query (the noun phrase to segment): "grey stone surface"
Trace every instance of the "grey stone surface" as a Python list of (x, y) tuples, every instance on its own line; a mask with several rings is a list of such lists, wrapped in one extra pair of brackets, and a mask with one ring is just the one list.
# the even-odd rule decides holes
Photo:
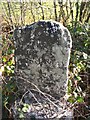
[(16, 59), (15, 57), (16, 63), (16, 68), (15, 72), (16, 72), (17, 81), (22, 82), (23, 85), (29, 88), (31, 88), (31, 86), (27, 84), (23, 83), (23, 81), (22, 79), (20, 80), (19, 76), (22, 76), (23, 80), (25, 78), (31, 82), (38, 86), (39, 89), (43, 91), (52, 95), (58, 96), (60, 98), (64, 96), (66, 91), (66, 87), (68, 76), (68, 68), (70, 55), (70, 51), (72, 44), (72, 42), (70, 34), (66, 27), (59, 23), (54, 21), (39, 21), (37, 22), (32, 24), (24, 27), (18, 28), (14, 31), (14, 43), (16, 48), (15, 53)]

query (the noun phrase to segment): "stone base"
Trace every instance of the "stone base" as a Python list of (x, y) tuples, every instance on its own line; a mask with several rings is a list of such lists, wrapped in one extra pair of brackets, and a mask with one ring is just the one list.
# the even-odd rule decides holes
[[(13, 107), (12, 107), (14, 114), (14, 116), (15, 120), (19, 119), (20, 117), (20, 111), (18, 111), (18, 107), (19, 109), (22, 108), (21, 110), (23, 111), (23, 117), (26, 119), (35, 118), (35, 120), (53, 119), (54, 120), (58, 118), (60, 120), (60, 119), (63, 120), (72, 120), (73, 114), (73, 110), (69, 109), (68, 105), (67, 107), (67, 103), (62, 97), (62, 101), (56, 99), (50, 95), (42, 92), (41, 93), (33, 90), (31, 91), (27, 91), (20, 100), (19, 99)], [(27, 109), (24, 108), (26, 104), (27, 108)]]

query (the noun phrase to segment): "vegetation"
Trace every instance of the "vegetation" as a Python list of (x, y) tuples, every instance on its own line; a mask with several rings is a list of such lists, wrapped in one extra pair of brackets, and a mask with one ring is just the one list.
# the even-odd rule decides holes
[[(82, 111), (82, 115), (84, 119), (90, 117), (90, 53), (90, 48), (89, 50), (90, 42), (90, 11), (89, 13), (90, 5), (90, 1), (84, 2), (83, 1), (83, 0), (75, 2), (71, 2), (67, 0), (66, 2), (60, 2), (60, 0), (55, 0), (43, 2), (30, 1), (29, 3), (27, 2), (9, 2), (8, 0), (4, 2), (1, 2), (0, 9), (1, 13), (0, 20), (0, 24), (2, 29), (0, 32), (0, 51), (2, 62), (1, 64), (0, 62), (0, 75), (2, 75), (2, 87), (0, 87), (0, 89), (2, 92), (2, 102), (3, 110), (5, 114), (6, 115), (1, 117), (12, 118), (13, 116), (11, 106), (13, 102), (19, 95), (18, 89), (14, 78), (15, 61), (14, 60), (14, 51), (15, 49), (12, 40), (13, 30), (18, 26), (26, 25), (36, 21), (41, 20), (51, 19), (60, 22), (69, 29), (70, 32), (73, 40), (73, 44), (70, 61), (69, 70), (68, 90), (67, 95), (68, 101), (73, 104), (76, 103), (75, 110), (75, 115), (80, 113), (76, 112), (77, 110)], [(25, 111), (28, 106), (27, 104), (25, 108)], [(22, 113), (21, 108), (20, 111)]]

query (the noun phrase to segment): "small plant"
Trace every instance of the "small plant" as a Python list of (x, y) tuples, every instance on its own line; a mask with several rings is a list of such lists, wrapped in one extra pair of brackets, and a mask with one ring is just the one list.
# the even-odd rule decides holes
[(90, 33), (89, 29), (89, 25), (88, 24), (84, 24), (84, 25), (78, 22), (77, 21), (77, 26), (73, 27), (70, 26), (68, 27), (71, 32), (73, 41), (73, 47), (72, 49), (70, 62), (69, 69), (69, 74), (68, 89), (68, 101), (72, 103), (77, 102), (84, 102), (87, 87), (88, 87), (86, 82), (88, 82), (85, 79), (83, 80), (84, 73), (88, 72), (87, 71), (88, 61), (90, 57), (89, 52), (89, 48), (88, 50), (90, 43), (89, 38), (90, 40), (89, 31)]
[[(14, 101), (15, 97), (16, 85), (14, 77), (14, 70), (15, 66), (14, 55), (14, 48), (13, 44), (9, 38), (8, 36), (7, 38), (7, 33), (3, 32), (2, 35), (1, 39), (2, 37), (2, 64), (0, 68), (0, 75), (2, 75), (2, 83), (3, 81), (2, 86), (2, 104), (3, 112), (6, 112), (5, 116), (2, 117), (7, 117), (7, 113), (9, 115), (11, 115), (11, 108), (10, 108), (13, 101)], [(8, 35), (9, 37), (9, 34)]]

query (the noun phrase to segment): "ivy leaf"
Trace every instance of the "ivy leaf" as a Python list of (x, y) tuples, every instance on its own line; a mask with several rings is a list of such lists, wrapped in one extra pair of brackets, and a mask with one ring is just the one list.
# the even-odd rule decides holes
[(68, 99), (68, 100), (70, 103), (74, 103), (75, 101), (75, 100), (74, 96), (70, 96)]
[(80, 76), (75, 77), (78, 78), (76, 79), (80, 81), (81, 79), (81, 77)]
[(87, 56), (87, 54), (83, 52), (83, 55), (84, 59), (87, 59), (88, 54)]
[(28, 108), (27, 107), (23, 107), (22, 110), (23, 112), (27, 112)]
[(3, 62), (6, 62), (7, 60), (4, 56), (3, 58)]
[(82, 103), (80, 102), (84, 102), (84, 98), (80, 96), (78, 96), (76, 100), (78, 101), (76, 102)]
[(20, 113), (19, 118), (24, 118), (24, 117), (23, 113)]

